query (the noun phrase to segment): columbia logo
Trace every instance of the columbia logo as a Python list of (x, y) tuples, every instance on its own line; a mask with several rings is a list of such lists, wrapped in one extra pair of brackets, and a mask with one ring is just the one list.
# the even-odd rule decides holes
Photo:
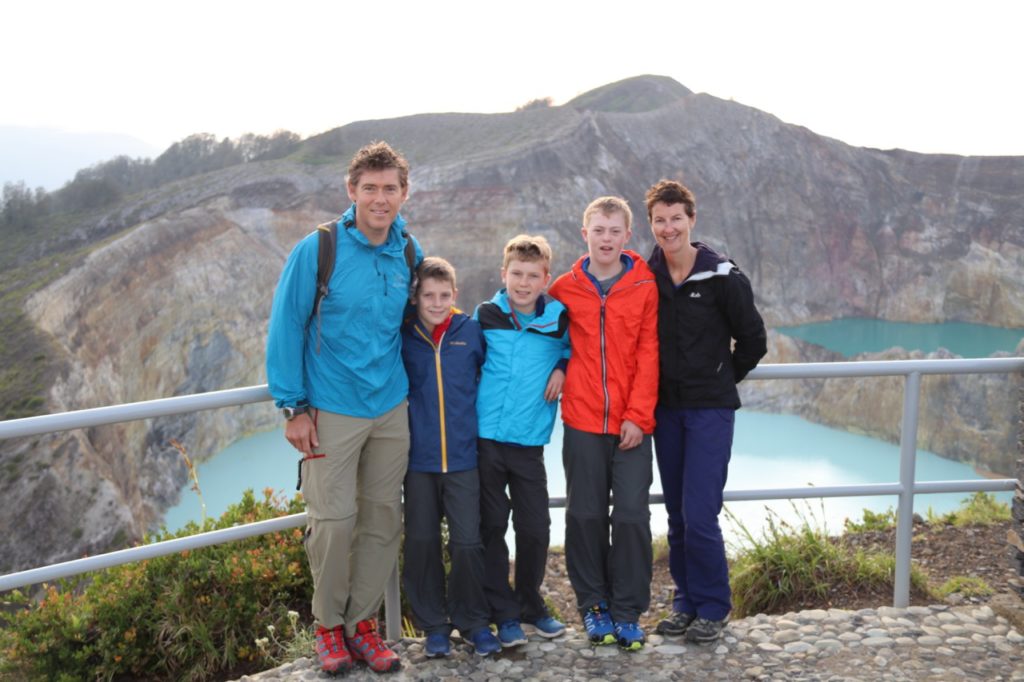
[(701, 294), (695, 291), (690, 293), (689, 297), (692, 298), (701, 298)]
[(448, 345), (455, 346), (465, 346), (468, 344), (464, 341), (451, 341)]

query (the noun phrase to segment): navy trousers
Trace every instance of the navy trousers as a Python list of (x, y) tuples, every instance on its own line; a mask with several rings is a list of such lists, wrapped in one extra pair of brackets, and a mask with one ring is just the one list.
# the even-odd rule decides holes
[(731, 595), (724, 543), (718, 519), (721, 510), (734, 432), (735, 410), (727, 408), (696, 408), (670, 409), (660, 407), (656, 408), (655, 449), (668, 518), (669, 564), (675, 587), (673, 610), (712, 620), (724, 619), (731, 610)]

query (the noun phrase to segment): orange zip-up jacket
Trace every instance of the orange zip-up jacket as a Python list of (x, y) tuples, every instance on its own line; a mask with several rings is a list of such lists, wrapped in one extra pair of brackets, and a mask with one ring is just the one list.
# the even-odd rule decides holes
[(604, 297), (583, 267), (587, 257), (581, 257), (568, 272), (560, 276), (549, 289), (549, 293), (568, 308), (571, 351), (562, 397), (562, 417), (566, 424), (583, 432), (619, 435), (623, 420), (633, 421), (646, 435), (652, 433), (655, 424), (654, 411), (658, 395), (659, 356), (657, 326), (658, 294), (654, 276), (644, 260), (635, 252), (624, 250), (623, 254), (632, 260), (632, 266)]

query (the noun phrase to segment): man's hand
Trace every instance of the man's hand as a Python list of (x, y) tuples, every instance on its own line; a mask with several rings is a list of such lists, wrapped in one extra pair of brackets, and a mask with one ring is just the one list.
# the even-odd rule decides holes
[(619, 449), (624, 450), (632, 449), (640, 444), (643, 439), (643, 432), (639, 427), (629, 420), (624, 420), (621, 425)]
[(551, 402), (557, 400), (561, 392), (564, 383), (565, 375), (564, 371), (556, 367), (551, 374), (544, 393), (544, 397), (546, 401)]
[(308, 412), (296, 416), (291, 420), (286, 423), (285, 436), (289, 443), (305, 456), (312, 454), (314, 450), (319, 445), (315, 426)]

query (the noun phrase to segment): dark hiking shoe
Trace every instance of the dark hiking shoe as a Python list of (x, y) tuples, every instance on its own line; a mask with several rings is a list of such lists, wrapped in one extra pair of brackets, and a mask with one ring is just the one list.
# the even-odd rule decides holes
[(682, 636), (697, 617), (693, 614), (689, 614), (681, 612), (673, 612), (668, 616), (659, 622), (656, 628), (656, 633), (666, 636)]
[(700, 644), (713, 642), (720, 638), (725, 627), (728, 622), (728, 617), (721, 620), (712, 620), (698, 617), (686, 628), (685, 635), (685, 640), (691, 642)]

